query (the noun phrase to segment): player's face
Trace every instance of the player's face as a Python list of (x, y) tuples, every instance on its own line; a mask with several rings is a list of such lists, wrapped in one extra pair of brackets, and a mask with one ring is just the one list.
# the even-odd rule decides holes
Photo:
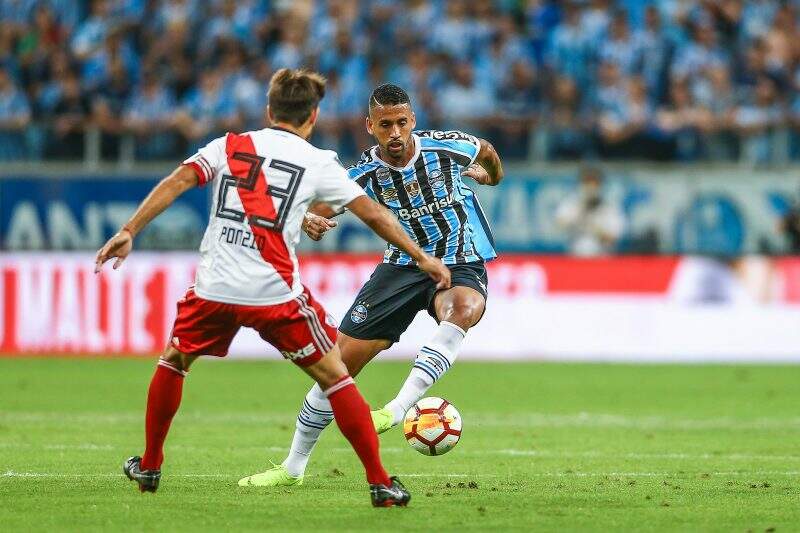
[(409, 104), (389, 106), (375, 106), (370, 109), (367, 119), (367, 131), (374, 136), (382, 152), (392, 159), (402, 159), (413, 147), (411, 143), (411, 133), (416, 124), (414, 113)]

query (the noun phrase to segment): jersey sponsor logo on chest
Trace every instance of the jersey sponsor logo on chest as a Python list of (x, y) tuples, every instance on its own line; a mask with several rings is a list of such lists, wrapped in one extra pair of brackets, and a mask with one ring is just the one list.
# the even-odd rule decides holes
[(397, 210), (397, 214), (400, 219), (404, 221), (408, 221), (423, 216), (437, 213), (451, 206), (454, 201), (452, 192), (444, 197), (438, 198), (434, 201), (412, 209), (401, 208)]

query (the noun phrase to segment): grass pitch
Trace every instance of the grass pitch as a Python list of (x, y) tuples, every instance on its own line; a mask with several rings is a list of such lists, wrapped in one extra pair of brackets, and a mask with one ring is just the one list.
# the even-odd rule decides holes
[[(397, 428), (381, 437), (384, 462), (414, 492), (410, 508), (373, 510), (369, 503), (361, 467), (335, 427), (327, 431), (313, 456), (304, 487), (269, 490), (236, 487), (238, 477), (265, 469), (269, 459), (280, 462), (291, 439), (297, 408), (310, 382), (298, 370), (283, 362), (198, 361), (186, 382), (183, 404), (168, 440), (161, 487), (157, 494), (140, 494), (120, 472), (125, 457), (142, 451), (144, 395), (155, 361), (130, 359), (0, 359), (0, 528), (6, 531), (33, 530), (410, 530), (623, 530), (784, 531), (800, 529), (800, 367), (712, 366), (656, 366), (459, 363), (430, 393), (446, 397), (460, 409), (465, 424), (462, 442), (447, 456), (428, 458), (410, 449)], [(375, 363), (363, 373), (358, 382), (371, 404), (382, 405), (397, 390), (410, 365), (399, 363)]]

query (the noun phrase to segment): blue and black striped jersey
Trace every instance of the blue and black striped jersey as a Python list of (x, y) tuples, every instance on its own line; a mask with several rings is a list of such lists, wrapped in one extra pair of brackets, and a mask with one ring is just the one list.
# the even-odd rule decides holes
[[(394, 212), (407, 233), (428, 253), (442, 259), (445, 264), (460, 264), (494, 259), (496, 255), (492, 234), (475, 193), (462, 181), (461, 172), (474, 162), (480, 150), (479, 140), (473, 136), (457, 131), (417, 131), (412, 134), (416, 152), (404, 168), (396, 168), (379, 159), (377, 146), (365, 151), (358, 163), (347, 169), (349, 177), (365, 189), (369, 196)], [(399, 265), (413, 264), (413, 259), (390, 244), (384, 256), (384, 262)]]

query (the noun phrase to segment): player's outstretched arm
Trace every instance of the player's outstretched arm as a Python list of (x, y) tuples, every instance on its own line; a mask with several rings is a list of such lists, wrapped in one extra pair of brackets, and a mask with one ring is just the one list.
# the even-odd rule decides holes
[(106, 261), (116, 258), (113, 268), (117, 269), (122, 263), (132, 250), (133, 238), (151, 221), (159, 214), (172, 204), (177, 197), (198, 184), (198, 177), (193, 168), (183, 165), (176, 169), (156, 186), (141, 203), (136, 211), (128, 221), (97, 253), (95, 273), (99, 272)]
[(446, 289), (450, 287), (451, 278), (449, 269), (439, 259), (426, 254), (405, 232), (392, 214), (387, 210), (363, 194), (349, 203), (345, 206), (351, 211), (382, 238), (405, 252), (417, 262), (418, 267), (429, 275), (437, 284), (437, 289)]
[(500, 183), (504, 176), (501, 160), (495, 149), (491, 143), (483, 139), (479, 139), (480, 145), (480, 150), (474, 163), (465, 170), (462, 175), (470, 177), (480, 184), (494, 186)]

